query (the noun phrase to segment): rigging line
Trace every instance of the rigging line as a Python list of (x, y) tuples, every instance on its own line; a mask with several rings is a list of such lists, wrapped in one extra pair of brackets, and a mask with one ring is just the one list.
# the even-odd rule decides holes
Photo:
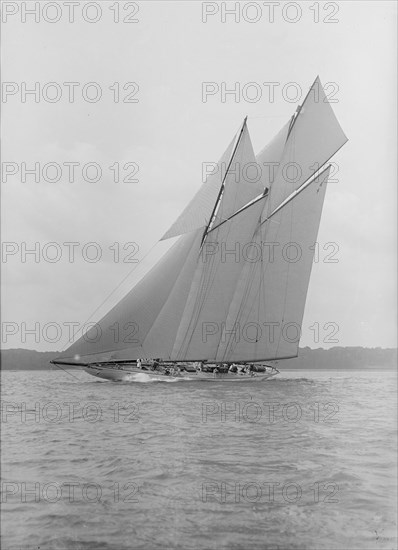
[[(261, 260), (261, 266), (260, 281), (259, 302), (261, 301), (262, 304), (264, 304), (264, 318), (266, 318), (266, 311), (267, 307), (266, 300), (266, 293), (265, 278), (266, 264), (264, 267), (264, 259), (262, 255)], [(269, 339), (271, 340), (271, 336)]]
[(66, 350), (64, 349), (67, 344), (71, 344), (72, 341), (77, 335), (81, 329), (98, 311), (106, 302), (120, 287), (128, 278), (132, 273), (140, 264), (152, 251), (159, 242), (158, 240), (148, 251), (142, 258), (139, 262), (135, 264), (132, 268), (126, 275), (118, 284), (105, 298), (101, 303), (91, 314), (87, 319), (87, 320), (80, 324), (80, 326), (76, 333), (75, 333), (69, 338), (67, 343), (63, 345), (61, 353)]
[[(241, 322), (245, 307), (247, 306), (248, 299), (254, 284), (255, 273), (257, 266), (255, 261), (249, 267), (249, 271), (245, 285), (244, 291), (242, 297), (238, 310), (236, 318), (236, 322)], [(252, 238), (252, 242), (256, 242), (256, 235), (260, 229), (259, 223), (255, 228), (253, 232)], [(247, 314), (246, 319), (249, 317), (253, 306), (252, 306)], [(232, 352), (234, 348), (232, 342), (230, 347)], [(259, 222), (261, 219), (261, 212), (259, 216)], [(236, 344), (235, 347), (236, 350)]]
[[(266, 306), (265, 301), (265, 297), (266, 287), (264, 283), (265, 277), (272, 262), (268, 261), (265, 265), (264, 269), (260, 273), (260, 282), (258, 288), (253, 297), (253, 302), (250, 307), (246, 313), (245, 322), (249, 319), (252, 313), (255, 306), (255, 301), (256, 299), (260, 300), (261, 296), (261, 285), (262, 283), (263, 293), (264, 293), (263, 300), (264, 306)], [(260, 242), (266, 242), (267, 234), (267, 229), (265, 225), (261, 224), (261, 215), (260, 218), (260, 223), (254, 232), (253, 239), (257, 233), (260, 239)], [(277, 238), (281, 229), (280, 221), (277, 229), (275, 238)], [(239, 310), (239, 319), (241, 320), (243, 313), (243, 308)], [(254, 283), (254, 278), (250, 285), (248, 291), (249, 293)], [(249, 295), (248, 293), (245, 297), (246, 303)], [(262, 233), (264, 227), (264, 231), (265, 229), (264, 240)]]
[[(145, 354), (144, 347), (146, 345), (146, 341), (152, 330), (154, 326), (158, 321), (168, 304), (171, 294), (174, 292), (182, 272), (183, 272), (189, 262), (190, 258), (190, 252), (188, 252), (183, 264), (180, 269), (180, 271), (175, 280), (169, 293), (169, 294), (155, 318), (151, 327), (148, 331), (144, 336), (140, 346)], [(197, 235), (193, 239), (191, 250), (197, 239)], [(179, 328), (178, 324), (177, 330), (174, 334), (174, 338), (176, 338)], [(185, 310), (186, 300), (185, 302), (184, 308)], [(180, 321), (181, 324), (181, 318)]]
[(296, 112), (293, 114), (290, 120), (289, 126), (286, 138), (285, 143), (286, 144), (289, 138), (294, 125), (300, 113), (301, 107), (302, 106), (298, 105)]
[[(289, 279), (290, 271), (290, 262), (288, 262), (287, 275), (286, 273), (285, 289), (283, 303), (282, 313), (281, 324), (278, 341), (275, 354), (277, 359), (282, 335), (283, 332), (282, 327), (286, 311), (287, 291)], [(292, 234), (293, 218), (293, 214), (295, 203), (291, 202), (290, 223), (289, 240), (291, 243)], [(293, 140), (293, 153), (295, 153), (295, 140)], [(279, 232), (281, 225), (280, 225), (277, 232)]]
[[(195, 298), (193, 303), (190, 307), (191, 313), (188, 324), (179, 349), (177, 355), (182, 359), (186, 354), (188, 349), (192, 341), (193, 335), (195, 331), (201, 310), (201, 303), (203, 304), (207, 291), (206, 286), (208, 286), (208, 282), (206, 283), (207, 274), (203, 267), (200, 275), (200, 279), (198, 283), (198, 291)], [(214, 262), (212, 257), (211, 260), (207, 265), (210, 270), (210, 265)]]
[[(234, 295), (238, 289), (239, 281), (245, 278), (246, 280), (243, 289), (242, 297), (238, 307), (235, 320), (232, 327), (236, 328), (240, 319), (242, 312), (247, 300), (247, 296), (250, 290), (248, 287), (251, 286), (251, 278), (250, 280), (251, 271), (253, 271), (253, 264), (249, 266), (249, 274), (246, 278), (247, 269), (245, 269), (245, 265), (243, 265), (239, 279), (235, 289)], [(232, 354), (238, 343), (237, 341), (233, 342), (231, 335), (227, 344), (225, 347), (225, 356), (228, 356), (228, 354)], [(252, 239), (256, 231), (255, 228)]]
[[(287, 272), (285, 284), (285, 289), (283, 303), (282, 316), (281, 323), (283, 324), (284, 319), (286, 311), (287, 291), (289, 279), (290, 271), (290, 262), (288, 262)], [(290, 222), (290, 228), (289, 235), (290, 243), (292, 238), (293, 216), (293, 208), (296, 203), (291, 203)], [(282, 327), (283, 325), (280, 326), (279, 336), (275, 354), (277, 359), (280, 345), (280, 343), (283, 331)]]
[[(228, 357), (229, 354), (233, 353), (234, 348), (234, 344), (233, 337), (235, 341), (235, 348), (240, 339), (236, 342), (235, 334), (231, 329), (239, 329), (239, 320), (240, 310), (242, 309), (245, 299), (245, 295), (247, 291), (247, 286), (251, 278), (247, 278), (244, 284), (242, 296), (237, 312), (230, 331), (228, 330), (230, 334), (227, 342), (224, 349), (224, 357)], [(240, 288), (240, 283), (246, 275), (245, 272), (245, 266), (243, 266), (240, 276), (234, 291), (230, 305), (227, 312), (226, 321), (230, 315), (230, 310), (234, 303), (234, 299), (235, 295)], [(217, 347), (217, 353), (218, 355), (222, 337), (226, 333), (227, 329), (226, 322), (224, 329), (220, 336), (220, 340)]]
[(80, 380), (80, 379), (71, 373), (67, 371), (67, 370), (63, 368), (58, 364), (54, 362), (50, 361), (53, 364), (58, 368), (66, 373), (71, 376), (78, 380)]
[[(294, 182), (288, 180), (287, 176), (285, 177), (283, 173), (282, 160), (288, 160), (287, 165), (294, 161), (296, 157), (295, 154), (296, 136), (297, 135), (293, 134), (290, 140), (289, 145), (287, 145), (288, 138), (286, 139), (286, 143), (284, 147), (278, 168), (278, 170), (273, 182), (273, 185), (270, 189), (270, 199), (268, 202), (268, 206), (266, 218), (270, 217), (270, 212), (272, 213), (273, 204), (272, 203), (272, 195), (275, 187), (281, 188), (281, 183), (280, 181), (277, 187), (276, 182), (278, 181), (278, 177), (281, 172), (282, 176), (282, 180), (285, 185), (285, 188), (289, 188), (289, 194), (286, 196), (290, 196), (294, 190)], [(289, 127), (288, 136), (290, 135), (290, 129), (294, 123), (294, 114)]]
[[(198, 260), (201, 259), (202, 267), (204, 263), (208, 267), (207, 271), (204, 266), (201, 272), (200, 279), (198, 284), (199, 290), (193, 303), (191, 308), (192, 312), (191, 316), (180, 346), (178, 354), (181, 358), (181, 354), (186, 353), (192, 341), (193, 336), (197, 326), (198, 320), (203, 308), (206, 298), (213, 283), (210, 280), (212, 270), (214, 266), (214, 256), (213, 254), (209, 262), (203, 262), (202, 250), (200, 251)], [(213, 273), (213, 280), (214, 282), (215, 273)], [(191, 286), (193, 285), (193, 280)]]
[[(259, 294), (260, 296), (262, 291), (263, 285), (263, 280), (262, 276), (263, 270), (263, 256), (261, 252), (260, 261), (260, 285)], [(259, 325), (260, 317), (260, 300), (258, 300), (257, 318), (257, 322)], [(261, 221), (261, 216), (260, 219)]]
[(241, 140), (242, 135), (247, 123), (247, 115), (244, 119), (240, 133), (237, 140), (226, 171), (224, 175), (218, 196), (211, 215), (209, 221), (208, 225), (207, 225), (202, 238), (201, 247), (208, 233), (208, 230), (215, 214), (225, 186), (224, 183), (227, 176), (239, 144)]
[[(265, 301), (265, 294), (266, 288), (264, 283), (266, 274), (271, 263), (269, 260), (265, 265), (265, 266), (260, 272), (260, 280), (256, 291), (253, 298), (253, 302), (250, 307), (246, 314), (245, 322), (249, 319), (255, 307), (256, 299), (259, 301), (261, 297), (261, 290), (264, 294), (263, 299), (264, 306), (266, 306)], [(264, 238), (265, 240), (267, 236), (266, 226), (261, 225), (261, 215), (260, 217), (260, 223), (255, 232), (255, 234), (259, 232), (260, 242), (264, 242), (262, 232), (264, 226), (265, 231)], [(281, 229), (279, 224), (279, 227), (277, 228), (276, 237), (277, 237)], [(249, 293), (254, 283), (254, 277), (250, 285)], [(239, 312), (239, 317), (241, 318), (243, 314), (243, 310)], [(246, 302), (248, 298), (248, 294), (245, 298)], [(269, 360), (269, 358), (266, 359)]]
[(284, 118), (287, 116), (284, 114), (280, 114), (282, 115), (249, 115), (248, 118), (250, 119), (267, 118), (271, 119), (280, 118)]
[[(244, 312), (244, 307), (246, 307), (254, 284), (255, 271), (258, 266), (254, 264), (251, 275), (252, 275), (252, 279), (248, 281), (248, 283), (245, 294), (244, 299), (244, 303), (242, 303), (242, 307), (239, 311), (239, 318), (241, 322)], [(253, 302), (248, 310), (247, 310), (245, 319), (244, 320), (244, 324), (249, 319), (255, 307), (256, 301), (260, 309), (260, 302), (259, 298), (261, 290), (261, 283), (263, 274), (262, 273), (260, 265), (259, 281), (258, 285), (259, 285), (257, 290), (255, 290), (254, 298)], [(258, 320), (259, 318), (259, 309), (258, 311)]]
[[(236, 314), (236, 318), (233, 327), (239, 327), (241, 322), (241, 318), (243, 314), (245, 308), (247, 304), (248, 298), (254, 283), (254, 273), (257, 266), (253, 262), (248, 269), (249, 273), (245, 275), (246, 280), (243, 291), (241, 300)], [(228, 343), (225, 350), (225, 355), (232, 354), (236, 348), (239, 341), (233, 341), (231, 335)]]
[[(186, 339), (188, 335), (188, 331), (191, 331), (187, 348), (189, 346), (193, 338), (194, 333), (196, 330), (198, 321), (202, 312), (210, 292), (214, 285), (218, 271), (218, 263), (214, 268), (215, 261), (213, 254), (211, 264), (206, 273), (203, 269), (202, 279), (206, 285), (201, 288), (201, 292), (197, 297), (194, 305), (195, 319), (193, 322), (194, 316), (192, 316), (192, 319), (188, 327), (188, 329), (184, 338), (184, 343), (186, 343)], [(231, 229), (231, 223), (224, 238), (224, 242), (227, 242)], [(213, 239), (218, 245), (219, 230), (217, 234), (213, 235)], [(221, 224), (220, 224), (214, 229), (218, 229)], [(201, 255), (203, 248), (203, 244), (202, 242)], [(229, 169), (231, 162), (228, 168)]]
[[(250, 293), (254, 283), (254, 278), (256, 267), (257, 267), (256, 262), (250, 264), (249, 268), (245, 270), (245, 266), (244, 264), (241, 272), (240, 278), (246, 275), (245, 271), (249, 271), (246, 280), (243, 290), (242, 296), (235, 319), (234, 326), (240, 321), (247, 303)], [(235, 350), (238, 342), (235, 341), (235, 345), (231, 338), (225, 348), (225, 355), (227, 355)], [(254, 230), (252, 237), (252, 241), (255, 242), (256, 236), (261, 229), (261, 225), (257, 225)], [(253, 307), (253, 305), (250, 309), (246, 318), (247, 319), (250, 314)], [(261, 213), (258, 220), (261, 221)], [(235, 294), (237, 290), (237, 286), (235, 292)], [(239, 285), (239, 279), (238, 282)]]
[[(208, 270), (203, 270), (202, 277), (203, 287), (202, 285), (201, 291), (196, 300), (194, 306), (195, 315), (193, 316), (188, 328), (186, 335), (184, 338), (184, 344), (189, 346), (196, 330), (198, 321), (211, 291), (214, 286), (218, 272), (219, 264), (216, 263), (214, 254), (212, 257), (212, 261)], [(222, 242), (227, 242), (232, 229), (231, 224), (227, 228)], [(212, 235), (213, 240), (218, 244), (219, 230), (217, 234)], [(185, 343), (188, 336), (188, 332), (190, 332), (189, 340), (188, 344)], [(216, 354), (220, 343), (218, 342)], [(218, 229), (220, 225), (213, 229)]]
[[(319, 74), (310, 87), (306, 95), (302, 104), (297, 106), (296, 112), (292, 115), (289, 126), (287, 134), (285, 144), (285, 148), (288, 141), (294, 126), (297, 120), (302, 112), (304, 106), (307, 101), (310, 94), (313, 89), (316, 82), (319, 78)], [(329, 161), (332, 156), (338, 152), (341, 147), (345, 144), (348, 139), (346, 141), (327, 159), (326, 159), (318, 169), (318, 170), (325, 164)], [(278, 168), (275, 180), (277, 178), (281, 169), (281, 163)], [(270, 204), (269, 206), (271, 206), (271, 202)]]
[[(199, 308), (196, 324), (202, 311), (205, 304), (205, 301), (213, 287), (214, 286), (218, 270), (218, 266), (221, 264), (217, 264), (214, 268), (215, 260), (213, 255), (212, 259), (212, 263), (210, 272), (207, 278), (207, 285), (204, 298)], [(223, 241), (226, 242), (229, 236), (231, 229), (230, 225)], [(214, 238), (218, 245), (219, 231), (218, 233)], [(196, 325), (194, 329), (196, 331)]]
[[(127, 348), (123, 348), (119, 350), (116, 350), (113, 348), (106, 349), (99, 352), (90, 353), (85, 355), (84, 357), (91, 358), (100, 355), (109, 353), (113, 353), (116, 351), (123, 351), (128, 348), (127, 346)], [(85, 366), (93, 364), (92, 362), (90, 363), (86, 363), (76, 362), (70, 363), (66, 361), (62, 360), (54, 360), (55, 362), (53, 363), (78, 366)], [(141, 348), (141, 349), (144, 353), (144, 349), (142, 345), (138, 345), (135, 349)], [(109, 360), (104, 360), (106, 361), (101, 361), (107, 363), (113, 361)], [(116, 359), (114, 359), (113, 362), (120, 362)], [(94, 363), (101, 362), (99, 361), (94, 361)], [(125, 362), (129, 362), (126, 359)]]
[[(224, 241), (220, 241), (225, 243), (227, 242), (232, 228), (232, 224), (229, 224), (229, 226), (227, 226), (227, 231), (225, 236), (224, 237)], [(237, 284), (239, 283), (239, 277), (240, 277), (242, 273), (243, 267), (241, 267), (240, 272), (237, 276), (235, 280), (235, 289), (232, 295), (231, 299), (233, 300), (234, 294), (236, 291)], [(223, 332), (224, 331), (220, 331), (220, 338), (217, 345), (215, 352), (215, 356), (217, 357), (218, 352)], [(211, 282), (211, 287), (214, 285), (216, 273), (215, 273), (212, 281)], [(230, 306), (231, 305), (227, 306), (226, 315), (226, 319), (227, 317), (229, 312)], [(223, 223), (222, 223), (217, 226), (214, 230), (218, 229)], [(219, 230), (218, 235), (218, 237), (220, 232)]]

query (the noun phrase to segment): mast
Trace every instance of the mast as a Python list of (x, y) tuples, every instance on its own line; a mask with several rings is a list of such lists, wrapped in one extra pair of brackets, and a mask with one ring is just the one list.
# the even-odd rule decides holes
[(286, 143), (288, 140), (290, 135), (296, 121), (300, 113), (302, 106), (303, 105), (298, 105), (295, 113), (291, 117), (288, 131), (286, 139)]
[(202, 247), (205, 239), (209, 230), (209, 228), (212, 222), (218, 206), (223, 192), (225, 187), (225, 180), (227, 176), (229, 170), (240, 142), (241, 138), (247, 122), (247, 114), (243, 122), (240, 132), (233, 151), (227, 168), (223, 178), (222, 182), (215, 204), (207, 225), (203, 234), (201, 242), (201, 247)]

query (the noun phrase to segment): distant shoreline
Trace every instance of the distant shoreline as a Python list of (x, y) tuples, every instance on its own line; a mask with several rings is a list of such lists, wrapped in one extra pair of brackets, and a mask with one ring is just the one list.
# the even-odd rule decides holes
[[(339, 370), (343, 371), (350, 370), (367, 370), (376, 368), (380, 370), (397, 370), (397, 348), (334, 347), (329, 349), (318, 348), (314, 349), (306, 347), (300, 348), (298, 358), (278, 361), (277, 366), (280, 370), (320, 370)], [(60, 370), (49, 362), (61, 354), (58, 352), (41, 352), (34, 350), (16, 349), (1, 350), (0, 354), (1, 362), (1, 370)]]

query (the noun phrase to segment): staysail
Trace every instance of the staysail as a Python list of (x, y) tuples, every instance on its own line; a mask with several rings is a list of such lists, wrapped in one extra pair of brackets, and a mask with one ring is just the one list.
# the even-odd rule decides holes
[[(227, 167), (225, 171), (219, 170), (204, 183), (195, 197), (163, 238), (180, 235), (177, 241), (137, 285), (93, 327), (66, 350), (56, 362), (70, 364), (88, 364), (98, 362), (134, 361), (139, 358), (158, 358), (171, 361), (245, 362), (278, 359), (296, 356), (317, 235), (330, 167), (320, 171), (314, 169), (315, 162), (321, 167), (346, 140), (317, 78), (299, 112), (255, 158), (246, 121), (219, 161)], [(299, 177), (294, 182), (286, 181), (285, 163), (295, 163), (302, 168)], [(263, 170), (271, 165), (276, 167), (275, 172)], [(311, 96), (314, 85), (318, 86), (317, 95)], [(262, 176), (258, 177), (259, 164)]]
[(92, 360), (111, 360), (116, 357), (120, 359), (119, 350), (129, 349), (134, 358), (145, 357), (144, 350), (144, 342), (147, 335), (154, 324), (162, 308), (166, 302), (180, 274), (193, 255), (196, 263), (195, 246), (200, 242), (199, 233), (190, 233), (181, 237), (140, 282), (97, 323), (78, 339), (65, 353), (75, 362), (79, 362), (88, 358)]

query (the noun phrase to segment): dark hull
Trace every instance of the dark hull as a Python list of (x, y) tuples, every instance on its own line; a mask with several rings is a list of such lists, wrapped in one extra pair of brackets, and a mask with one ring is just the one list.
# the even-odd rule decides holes
[(273, 378), (279, 372), (275, 370), (268, 372), (236, 373), (228, 372), (224, 373), (220, 372), (188, 371), (183, 370), (167, 373), (155, 370), (146, 370), (135, 367), (122, 367), (95, 365), (90, 365), (83, 368), (89, 375), (116, 382), (131, 382), (162, 381), (166, 382), (170, 381), (211, 382), (257, 382)]

